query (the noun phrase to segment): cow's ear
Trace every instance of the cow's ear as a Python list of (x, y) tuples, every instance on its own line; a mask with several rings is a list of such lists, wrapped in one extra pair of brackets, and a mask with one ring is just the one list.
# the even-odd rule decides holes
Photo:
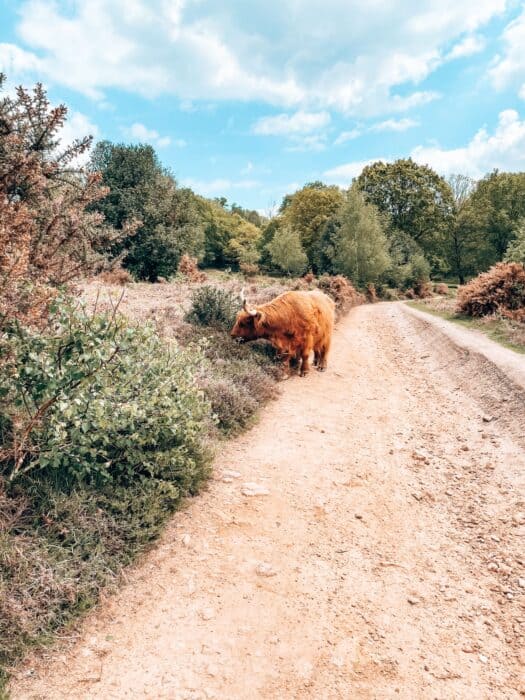
[(264, 325), (265, 319), (265, 314), (262, 312), (258, 310), (257, 309), (257, 313), (254, 317), (256, 321), (260, 324)]

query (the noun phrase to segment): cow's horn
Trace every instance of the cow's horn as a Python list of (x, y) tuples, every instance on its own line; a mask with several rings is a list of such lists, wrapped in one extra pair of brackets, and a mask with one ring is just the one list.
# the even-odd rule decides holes
[(257, 310), (255, 309), (249, 309), (247, 304), (247, 300), (244, 293), (244, 288), (241, 289), (240, 297), (243, 304), (243, 309), (248, 313), (253, 316), (257, 316)]

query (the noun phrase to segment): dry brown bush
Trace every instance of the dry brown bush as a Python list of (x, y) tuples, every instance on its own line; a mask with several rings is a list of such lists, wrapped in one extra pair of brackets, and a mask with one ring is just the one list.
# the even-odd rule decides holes
[(324, 275), (319, 278), (318, 283), (319, 289), (329, 295), (335, 301), (336, 307), (336, 312), (339, 317), (345, 314), (354, 306), (364, 303), (365, 299), (364, 295), (358, 292), (349, 280), (343, 275), (329, 276), (331, 275)]
[(497, 314), (516, 321), (525, 322), (525, 267), (519, 263), (498, 263), (486, 272), (482, 273), (465, 285), (459, 288), (457, 300), (457, 311), (475, 317), (479, 317)]
[(365, 295), (368, 303), (374, 303), (378, 301), (378, 298), (376, 290), (375, 285), (371, 283), (369, 283), (366, 288)]
[(314, 274), (310, 271), (304, 275), (302, 279), (308, 284), (309, 284), (313, 283), (315, 279), (316, 279)]
[(188, 281), (197, 283), (201, 283), (207, 281), (207, 276), (203, 271), (199, 269), (197, 259), (185, 254), (184, 254), (179, 261), (178, 272), (187, 278)]
[(247, 263), (240, 263), (239, 268), (241, 272), (245, 278), (252, 278), (256, 276), (259, 272), (259, 267), (257, 264)]
[(98, 279), (106, 284), (119, 285), (123, 286), (129, 283), (133, 282), (133, 278), (130, 273), (126, 270), (122, 268), (117, 268), (113, 269), (104, 271), (98, 275)]
[(431, 297), (433, 295), (432, 286), (430, 282), (422, 280), (415, 282), (413, 289), (415, 296), (420, 299)]
[(447, 296), (449, 292), (448, 286), (444, 283), (436, 283), (434, 286), (434, 292), (438, 294), (443, 296)]
[[(68, 114), (64, 105), (52, 109), (42, 85), (38, 84), (31, 92), (19, 87), (15, 95), (0, 98), (0, 325), (11, 319), (38, 325), (45, 321), (47, 309), (57, 287), (67, 287), (82, 274), (93, 271), (102, 258), (101, 251), (117, 238), (116, 232), (103, 224), (103, 215), (89, 210), (91, 204), (107, 194), (107, 189), (100, 186), (100, 174), (87, 172), (78, 166), (78, 158), (90, 147), (91, 137), (75, 141), (71, 146), (60, 146), (60, 132)], [(0, 73), (0, 90), (5, 79)]]

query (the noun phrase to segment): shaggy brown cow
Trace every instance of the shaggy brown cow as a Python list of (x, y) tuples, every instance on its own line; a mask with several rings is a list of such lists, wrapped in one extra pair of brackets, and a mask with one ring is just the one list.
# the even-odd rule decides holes
[(250, 309), (242, 291), (243, 310), (237, 315), (236, 322), (231, 332), (232, 337), (241, 341), (249, 341), (262, 338), (267, 339), (285, 360), (289, 369), (291, 359), (296, 359), (301, 362), (300, 375), (305, 376), (309, 370), (309, 355), (314, 351), (314, 363), (319, 371), (325, 371), (327, 364), (327, 357), (330, 347), (335, 315), (335, 304), (328, 296), (319, 291), (290, 291), (282, 294), (266, 304)]

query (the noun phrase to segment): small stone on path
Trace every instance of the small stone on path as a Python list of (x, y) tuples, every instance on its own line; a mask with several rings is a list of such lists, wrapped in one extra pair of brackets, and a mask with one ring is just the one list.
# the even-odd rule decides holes
[(269, 495), (270, 492), (268, 488), (254, 482), (247, 482), (242, 485), (241, 493), (246, 496), (264, 496)]
[(271, 577), (276, 575), (277, 573), (271, 564), (262, 562), (257, 565), (256, 569), (256, 573), (260, 576), (265, 577)]

